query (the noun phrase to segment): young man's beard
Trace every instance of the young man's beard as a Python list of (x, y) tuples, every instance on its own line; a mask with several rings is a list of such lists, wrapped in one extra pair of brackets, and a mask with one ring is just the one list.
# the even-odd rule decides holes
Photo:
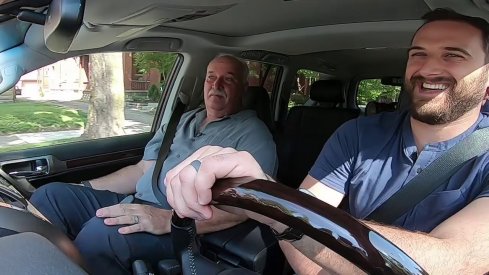
[(419, 101), (415, 102), (414, 95), (414, 87), (422, 85), (426, 78), (419, 76), (413, 76), (410, 80), (405, 82), (405, 91), (409, 94), (411, 101), (411, 116), (415, 119), (424, 123), (432, 125), (439, 125), (449, 123), (455, 121), (466, 113), (480, 104), (485, 96), (485, 85), (488, 75), (487, 70), (483, 70), (471, 83), (463, 82), (458, 83), (453, 77), (441, 77), (429, 80), (443, 83), (449, 86), (446, 90), (444, 100), (434, 98), (428, 101)]

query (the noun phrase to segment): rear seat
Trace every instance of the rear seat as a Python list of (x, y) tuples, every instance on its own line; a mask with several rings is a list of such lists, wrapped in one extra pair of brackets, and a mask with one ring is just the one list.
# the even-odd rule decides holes
[[(279, 161), (278, 180), (283, 183), (296, 189), (305, 177), (315, 161), (325, 142), (340, 125), (349, 120), (359, 116), (361, 110), (343, 108), (338, 106), (344, 103), (343, 84), (338, 80), (321, 80), (315, 82), (311, 87), (310, 98), (318, 103), (319, 106), (297, 106), (290, 109), (282, 133), (278, 138), (277, 145)], [(321, 107), (323, 106), (333, 106), (331, 107)]]
[(385, 103), (373, 101), (370, 102), (369, 101), (365, 108), (365, 115), (367, 116), (377, 114), (384, 112), (391, 112), (396, 111), (398, 106), (397, 102)]
[(270, 98), (265, 88), (257, 86), (249, 86), (247, 91), (243, 97), (243, 105), (245, 109), (250, 109), (256, 111), (257, 115), (266, 125), (273, 134), (274, 130), (274, 126), (272, 118), (270, 103)]

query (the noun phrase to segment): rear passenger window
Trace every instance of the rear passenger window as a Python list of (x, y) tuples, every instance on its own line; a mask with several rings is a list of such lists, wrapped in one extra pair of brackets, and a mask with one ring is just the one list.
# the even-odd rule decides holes
[(249, 75), (248, 80), (249, 86), (263, 87), (268, 93), (270, 97), (276, 86), (279, 82), (279, 76), (280, 68), (279, 66), (255, 61), (245, 61), (249, 69)]
[(320, 80), (327, 79), (329, 76), (323, 73), (304, 69), (301, 69), (296, 72), (295, 81), (293, 88), (290, 95), (288, 106), (289, 110), (291, 107), (305, 105), (308, 101), (310, 97), (310, 87), (315, 81)]
[(357, 104), (360, 109), (364, 110), (366, 106), (369, 102), (388, 103), (397, 102), (400, 92), (401, 86), (383, 85), (380, 79), (366, 79), (359, 82), (357, 96)]

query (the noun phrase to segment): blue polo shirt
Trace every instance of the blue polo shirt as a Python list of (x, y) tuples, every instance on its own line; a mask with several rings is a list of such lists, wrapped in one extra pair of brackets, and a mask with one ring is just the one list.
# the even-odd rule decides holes
[[(210, 122), (200, 131), (200, 126), (206, 117), (206, 110), (202, 108), (184, 113), (177, 127), (177, 131), (174, 138), (167, 157), (163, 165), (159, 180), (159, 186), (165, 195), (166, 188), (163, 183), (166, 173), (197, 150), (206, 145), (212, 145), (224, 147), (231, 147), (239, 151), (247, 151), (254, 157), (261, 166), (263, 170), (271, 175), (275, 175), (278, 165), (275, 144), (271, 134), (265, 124), (256, 116), (256, 112), (252, 110), (245, 110), (229, 116), (217, 121)], [(136, 186), (136, 197), (143, 200), (159, 204), (152, 190), (152, 177), (155, 163), (143, 175), (139, 180)], [(164, 136), (165, 126), (162, 126), (146, 146), (143, 158), (143, 160), (157, 160), (159, 150)], [(163, 205), (164, 208), (170, 209), (170, 205)]]
[[(388, 112), (377, 115), (365, 117), (350, 121), (341, 126), (326, 143), (316, 162), (308, 174), (326, 185), (348, 196), (350, 213), (356, 218), (363, 219), (417, 175), (443, 153), (476, 130), (489, 126), (489, 119), (487, 114), (482, 113), (475, 124), (463, 133), (452, 139), (445, 141), (426, 145), (418, 156), (410, 124), (410, 116), (408, 112)], [(460, 210), (476, 198), (489, 196), (489, 189), (486, 189), (489, 171), (489, 153), (485, 153), (470, 160), (445, 183), (416, 206), (394, 222), (393, 225), (412, 230), (429, 232), (442, 222)]]

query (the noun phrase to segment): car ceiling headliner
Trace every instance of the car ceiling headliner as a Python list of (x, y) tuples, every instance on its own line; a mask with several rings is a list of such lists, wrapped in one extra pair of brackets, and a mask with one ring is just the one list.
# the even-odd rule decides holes
[[(264, 50), (287, 55), (298, 64), (309, 62), (309, 68), (314, 67), (324, 72), (343, 74), (360, 74), (365, 75), (372, 71), (392, 70), (396, 73), (401, 72), (404, 65), (405, 52), (413, 33), (421, 24), (420, 16), (433, 8), (448, 6), (457, 11), (485, 17), (489, 15), (474, 4), (477, 0), (371, 0), (365, 1), (353, 0), (199, 0), (86, 0), (84, 23), (72, 45), (72, 51), (85, 52), (90, 49), (115, 50), (123, 50), (126, 44), (136, 38), (157, 37), (181, 38), (182, 46), (176, 51), (187, 52), (196, 52), (206, 49), (234, 52), (249, 50)], [(34, 26), (26, 35), (26, 43), (32, 47), (39, 47), (39, 26)], [(212, 15), (186, 21), (185, 19), (199, 17), (206, 14)], [(114, 9), (116, 5), (124, 9)]]

